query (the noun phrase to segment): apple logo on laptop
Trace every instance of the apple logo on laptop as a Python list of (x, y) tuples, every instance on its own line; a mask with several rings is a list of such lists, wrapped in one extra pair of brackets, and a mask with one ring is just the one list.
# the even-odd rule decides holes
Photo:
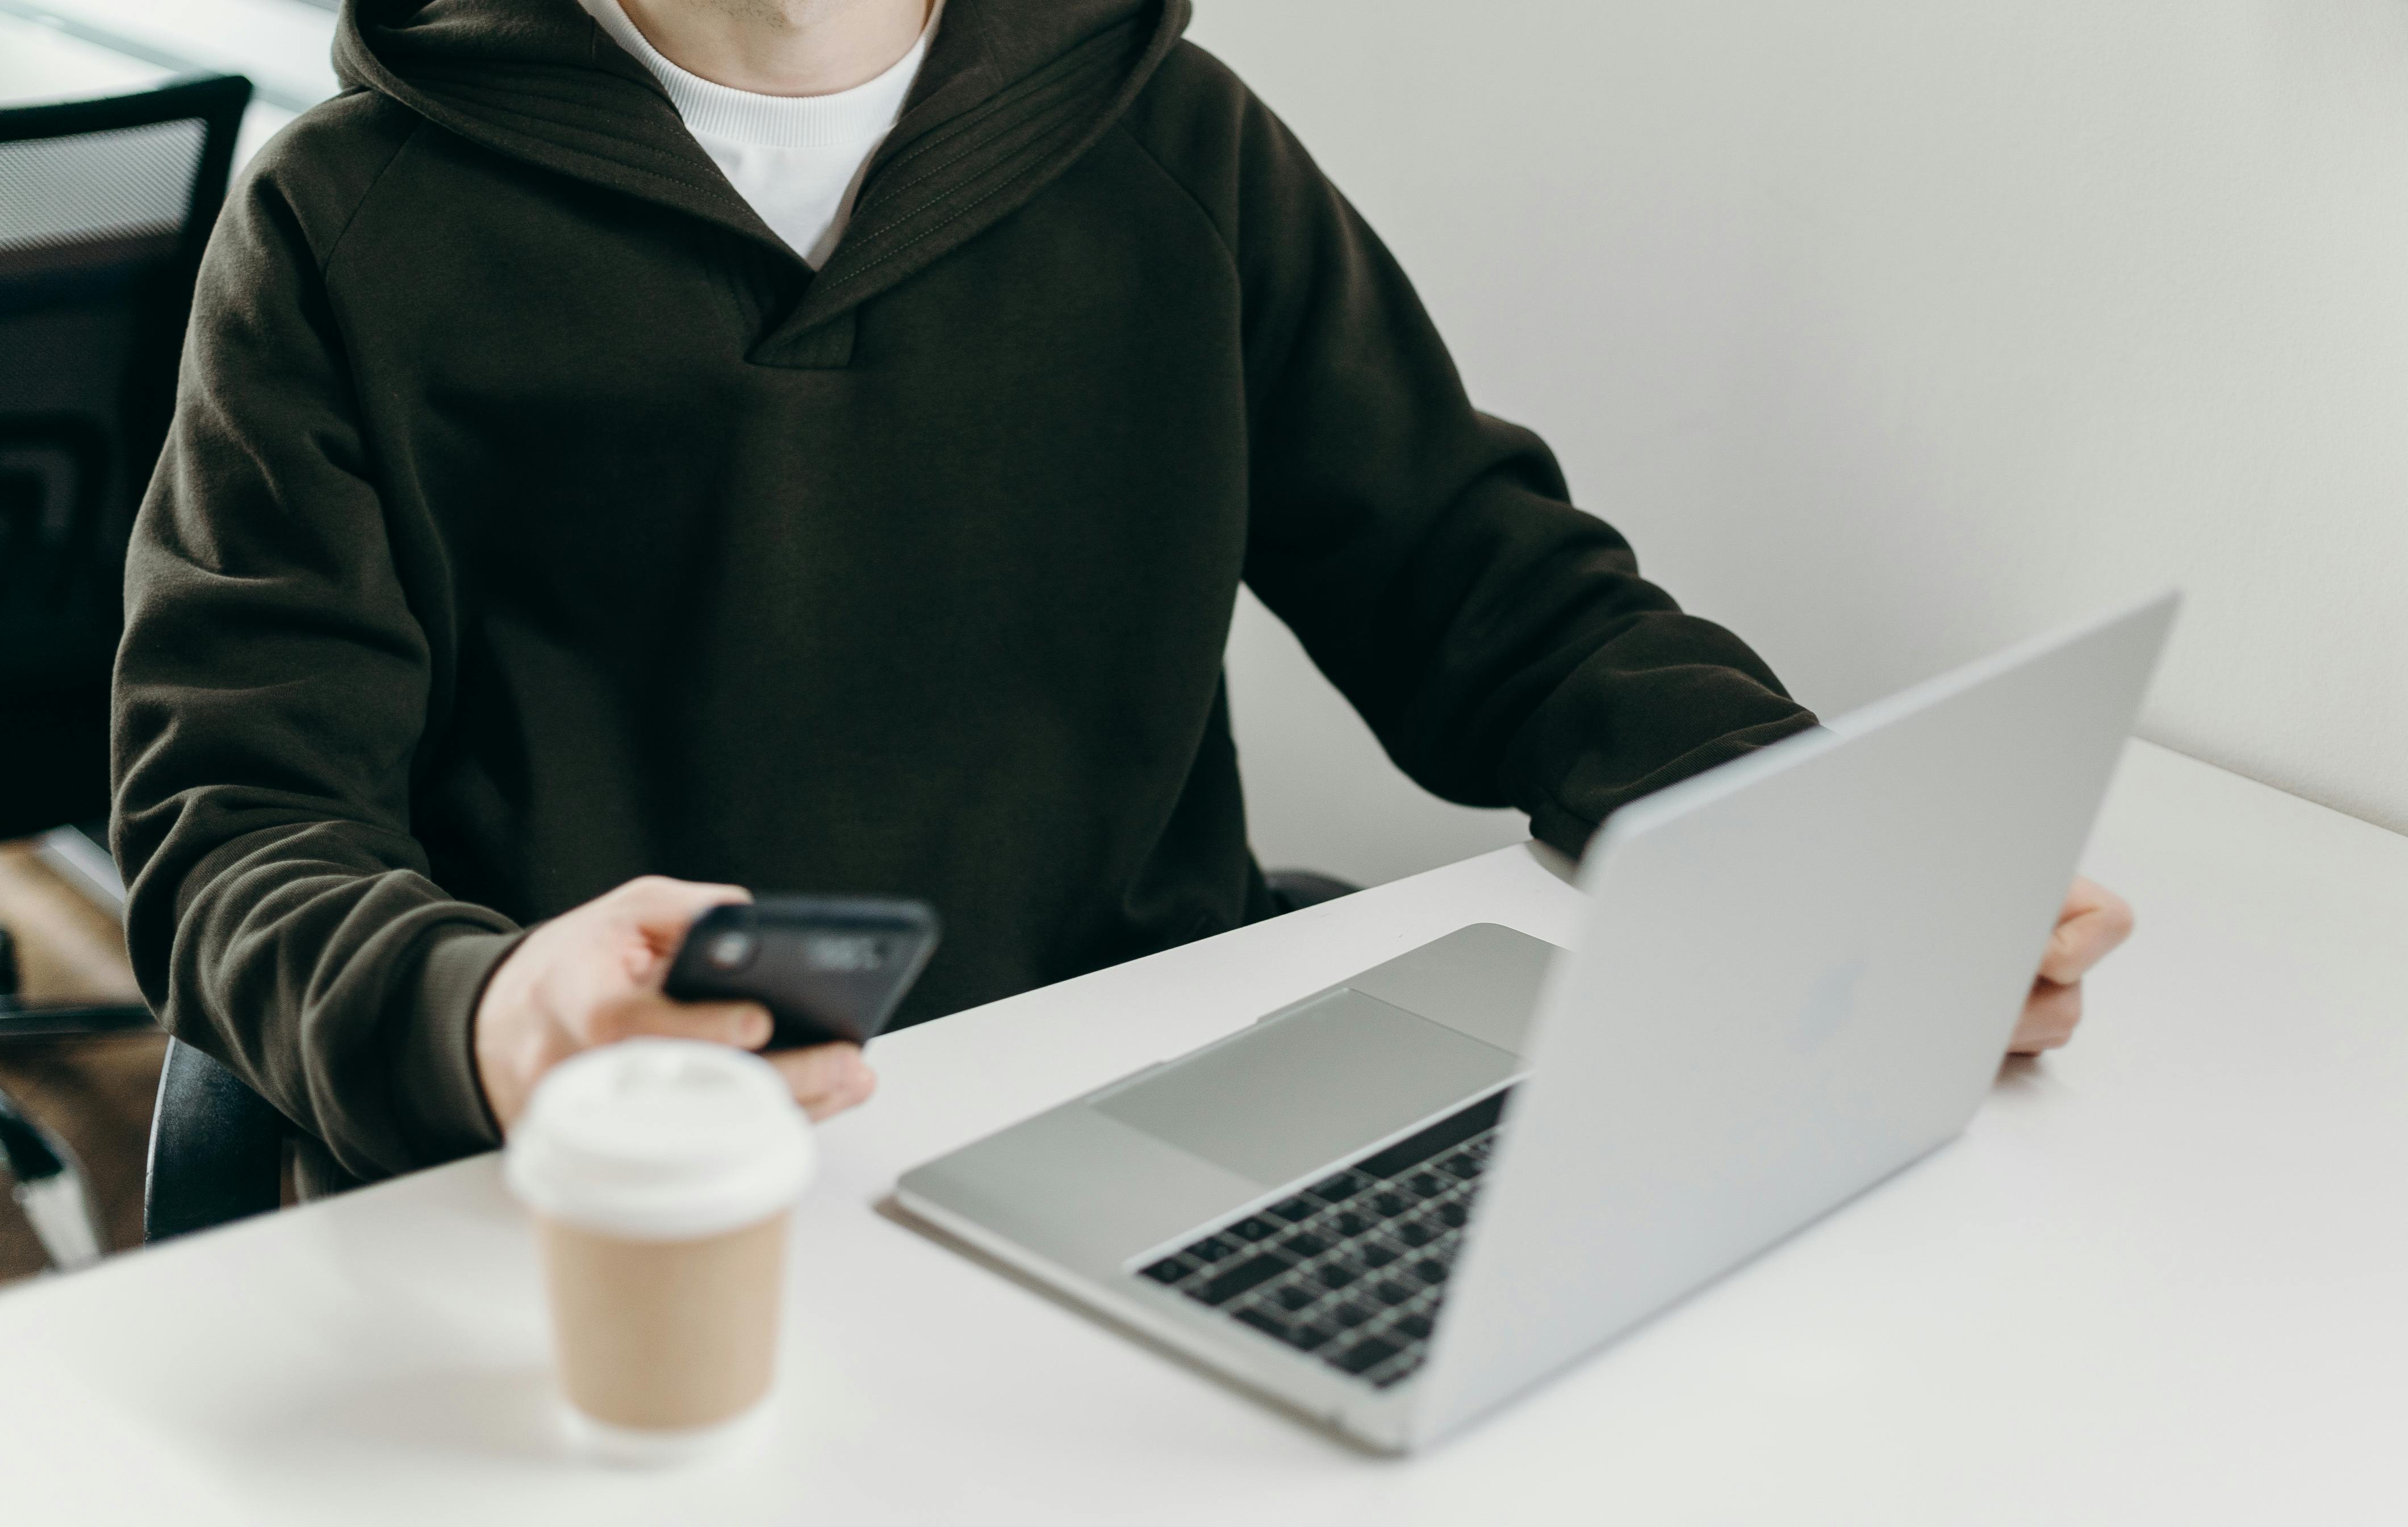
[(1867, 957), (1860, 952), (1819, 974), (1809, 987), (1798, 1013), (1791, 1036), (1794, 1045), (1800, 1054), (1813, 1054), (1821, 1048), (1842, 1028), (1855, 1009), (1856, 990), (1867, 967)]

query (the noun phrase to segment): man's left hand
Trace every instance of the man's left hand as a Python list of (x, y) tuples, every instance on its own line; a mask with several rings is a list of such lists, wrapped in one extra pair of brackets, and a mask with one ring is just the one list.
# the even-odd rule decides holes
[(2131, 907), (2121, 898), (2090, 880), (2075, 878), (2009, 1045), (2009, 1054), (2034, 1055), (2067, 1044), (2082, 1016), (2082, 979), (2096, 964), (2128, 938), (2135, 923)]

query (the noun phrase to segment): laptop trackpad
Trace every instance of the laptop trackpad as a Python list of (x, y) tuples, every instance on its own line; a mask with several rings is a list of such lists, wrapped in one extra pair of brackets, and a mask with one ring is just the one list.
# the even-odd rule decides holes
[(1299, 1178), (1512, 1076), (1520, 1066), (1516, 1057), (1355, 990), (1341, 989), (1276, 1019), (1266, 1022), (1090, 1102), (1098, 1112), (1268, 1188)]

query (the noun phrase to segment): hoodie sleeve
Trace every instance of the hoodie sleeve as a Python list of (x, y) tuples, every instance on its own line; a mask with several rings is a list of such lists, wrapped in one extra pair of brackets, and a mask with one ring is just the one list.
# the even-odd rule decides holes
[[(1728, 630), (1682, 612), (1667, 593), (1641, 577), (1629, 544), (1605, 522), (1571, 506), (1554, 457), (1535, 434), (1474, 411), (1439, 336), (1397, 262), (1277, 118), (1209, 60), (1236, 99), (1218, 129), (1178, 136), (1223, 140), (1211, 157), (1231, 166), (1190, 190), (1222, 225), (1243, 286), (1253, 483), (1246, 580), (1369, 724), (1392, 758), (1425, 788), (1459, 804), (1522, 808), (1541, 839), (1575, 855), (1607, 814), (1634, 798), (1814, 725), (1761, 659)], [(1499, 248), (1499, 280), (1511, 280), (1512, 250)]]
[(307, 217), (256, 173), (226, 205), (201, 272), (170, 439), (133, 532), (114, 697), (112, 847), (129, 886), (126, 942), (143, 990), (167, 1030), (226, 1063), (355, 1176), (372, 1179), (496, 1144), (469, 1049), (469, 1017), (486, 974), (510, 944), (514, 925), (495, 913), (449, 898), (432, 880), (409, 817), (410, 772), (430, 713), (430, 642), (406, 590), (395, 548), (425, 540), (389, 524), (370, 478), (348, 371)]

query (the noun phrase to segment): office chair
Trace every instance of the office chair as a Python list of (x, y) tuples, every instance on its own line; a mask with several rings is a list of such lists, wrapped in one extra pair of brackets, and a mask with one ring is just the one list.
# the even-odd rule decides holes
[[(126, 539), (166, 432), (197, 267), (224, 196), (251, 82), (234, 76), (193, 79), (119, 97), (0, 109), (0, 841), (82, 823), (85, 841), (60, 848), (108, 868), (99, 826), (108, 813), (108, 682), (122, 621), (121, 593)], [(254, 1159), (226, 1145), (217, 1093), (171, 1062), (179, 1086), (164, 1088), (151, 1138), (153, 1200), (165, 1160), (166, 1204), (146, 1204), (146, 1217), (186, 1226), (197, 1210), (229, 1202), (205, 1190), (222, 1149), (225, 1172), (247, 1174)], [(54, 1137), (1, 1100), (7, 1158), (51, 1257), (60, 1265), (89, 1256), (73, 1205), (89, 1203), (75, 1160)], [(97, 1033), (151, 1024), (148, 1010), (132, 1004), (29, 1005), (16, 999), (13, 959), (0, 958), (0, 1040)]]
[(9, 359), (0, 369), (0, 710), (17, 721), (0, 750), (0, 840), (107, 816), (108, 681), (119, 634), (124, 543), (165, 434), (197, 267), (225, 193), (235, 142), (251, 86), (239, 76), (193, 80), (124, 96), (0, 109), (0, 354)]
[(281, 1201), (284, 1144), (293, 1131), (283, 1116), (225, 1066), (182, 1041), (170, 1039), (162, 1070), (145, 1175), (144, 1241), (149, 1244), (278, 1209)]

